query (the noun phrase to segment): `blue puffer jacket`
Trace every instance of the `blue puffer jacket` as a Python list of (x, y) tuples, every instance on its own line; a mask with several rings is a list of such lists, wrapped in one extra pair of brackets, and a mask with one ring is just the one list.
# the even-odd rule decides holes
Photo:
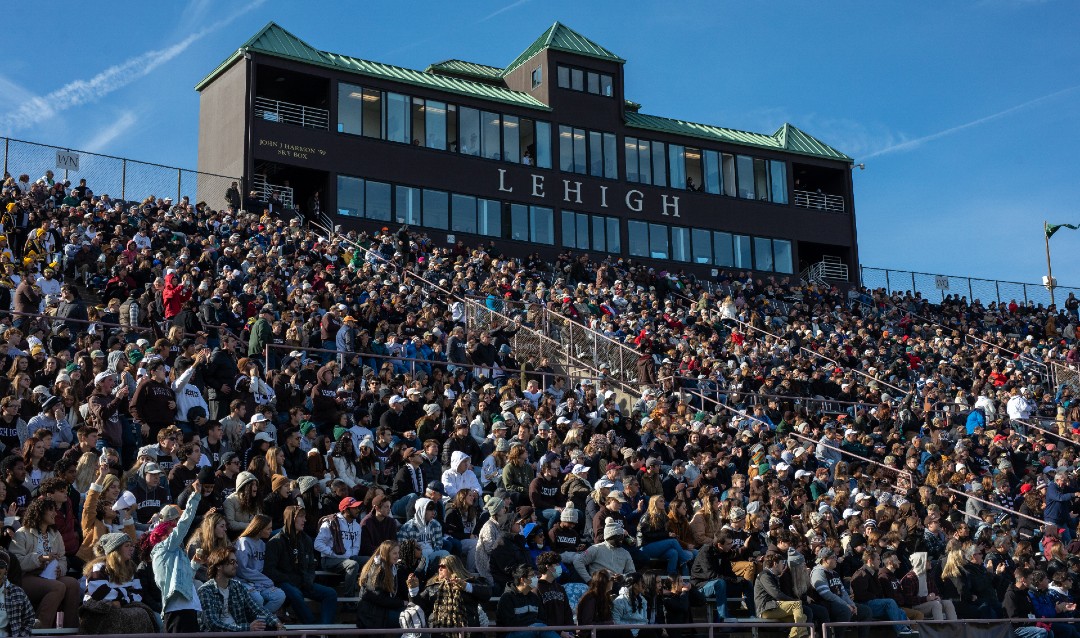
[(155, 581), (162, 594), (163, 608), (168, 605), (174, 595), (190, 601), (195, 591), (193, 586), (194, 574), (191, 563), (182, 546), (183, 539), (187, 536), (198, 509), (198, 505), (202, 495), (200, 491), (192, 494), (176, 526), (166, 539), (157, 544), (151, 551), (151, 558)]

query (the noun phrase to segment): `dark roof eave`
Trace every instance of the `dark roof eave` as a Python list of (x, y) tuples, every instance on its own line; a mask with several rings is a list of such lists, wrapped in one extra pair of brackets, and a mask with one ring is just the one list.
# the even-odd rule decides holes
[(720, 140), (715, 137), (700, 133), (690, 132), (673, 133), (672, 131), (657, 127), (638, 123), (624, 122), (626, 127), (657, 132), (672, 135), (683, 135), (688, 137), (737, 146), (763, 149), (784, 154), (792, 154), (830, 161), (835, 161), (847, 164), (854, 164), (854, 160), (846, 155), (842, 157), (832, 157), (774, 146), (729, 140)]

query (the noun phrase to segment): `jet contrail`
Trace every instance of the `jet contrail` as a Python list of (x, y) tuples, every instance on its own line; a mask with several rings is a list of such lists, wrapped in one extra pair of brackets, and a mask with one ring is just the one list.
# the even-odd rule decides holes
[(867, 159), (894, 152), (914, 148), (926, 142), (932, 141), (972, 127), (980, 125), (990, 121), (995, 120), (1080, 88), (1079, 84), (1029, 101), (981, 118), (959, 125), (928, 135), (896, 144), (864, 156), (859, 159)]
[(60, 112), (83, 104), (101, 99), (104, 95), (115, 91), (148, 74), (181, 54), (197, 41), (230, 23), (237, 18), (262, 4), (266, 0), (255, 0), (243, 8), (220, 22), (188, 36), (179, 42), (163, 49), (149, 51), (107, 69), (87, 80), (75, 80), (44, 96), (35, 96), (13, 111), (0, 118), (0, 131), (11, 131), (28, 127), (51, 118)]
[(501, 8), (482, 18), (479, 22), (481, 23), (491, 19), (503, 13), (513, 9), (521, 5), (525, 4), (530, 0), (517, 0), (516, 2)]

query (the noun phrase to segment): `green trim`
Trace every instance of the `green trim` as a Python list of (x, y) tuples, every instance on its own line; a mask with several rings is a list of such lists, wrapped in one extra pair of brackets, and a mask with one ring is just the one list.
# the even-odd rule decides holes
[(772, 135), (748, 132), (627, 111), (624, 116), (628, 127), (686, 136), (744, 146), (760, 148), (852, 163), (851, 158), (789, 124), (785, 124)]
[(424, 72), (332, 53), (319, 50), (309, 45), (272, 21), (251, 38), (238, 50), (195, 87), (199, 91), (215, 79), (239, 57), (248, 52), (256, 52), (270, 56), (352, 73), (369, 77), (374, 77), (496, 102), (546, 111), (551, 111), (549, 107), (527, 93), (515, 91), (488, 83)]
[(456, 59), (451, 59), (429, 65), (425, 70), (426, 73), (453, 74), (469, 76), (484, 81), (492, 81), (501, 82), (503, 69)]
[(624, 59), (559, 22), (556, 22), (550, 27), (503, 70), (502, 75), (504, 77), (514, 70), (545, 49), (551, 49), (585, 56), (620, 64), (625, 63)]

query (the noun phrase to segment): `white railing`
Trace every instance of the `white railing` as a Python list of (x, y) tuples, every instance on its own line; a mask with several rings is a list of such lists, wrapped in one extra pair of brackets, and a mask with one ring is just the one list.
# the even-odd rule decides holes
[(259, 195), (260, 201), (267, 202), (273, 197), (282, 203), (285, 208), (295, 208), (294, 203), (294, 192), (292, 187), (268, 183), (266, 175), (257, 174), (253, 178), (253, 187)]
[(836, 257), (827, 257), (822, 257), (822, 261), (814, 264), (804, 271), (802, 276), (803, 280), (823, 283), (827, 280), (836, 280), (849, 281), (849, 271), (847, 265), (843, 263)]
[(811, 209), (821, 210), (829, 212), (844, 212), (845, 208), (844, 197), (837, 195), (794, 190), (794, 205), (800, 207)]
[(297, 125), (304, 127), (329, 130), (329, 112), (325, 109), (279, 101), (266, 98), (256, 97), (254, 108), (255, 117), (267, 121)]

